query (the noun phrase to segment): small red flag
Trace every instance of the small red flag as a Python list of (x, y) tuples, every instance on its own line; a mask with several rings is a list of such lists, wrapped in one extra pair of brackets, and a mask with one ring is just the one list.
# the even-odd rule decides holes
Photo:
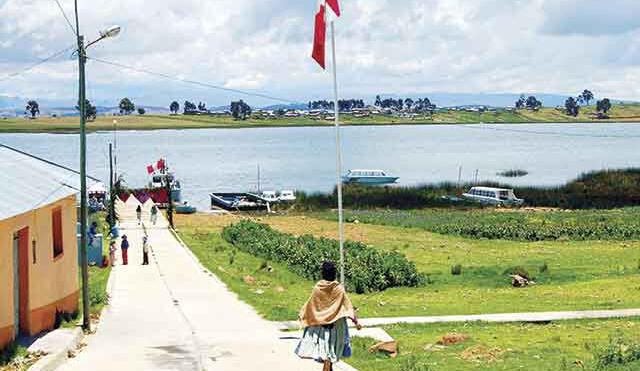
[(148, 165), (150, 166), (147, 166), (147, 170), (148, 174), (151, 174), (155, 172), (153, 171), (155, 171), (153, 166), (152, 165)]
[(165, 167), (164, 161), (165, 160), (161, 159), (157, 161), (157, 167), (159, 170), (163, 170)]
[(326, 0), (326, 2), (336, 15), (336, 16), (340, 17), (341, 14), (338, 0)]
[(319, 12), (316, 15), (315, 20), (314, 43), (313, 47), (312, 58), (325, 70), (325, 55), (326, 33), (325, 6), (321, 4)]

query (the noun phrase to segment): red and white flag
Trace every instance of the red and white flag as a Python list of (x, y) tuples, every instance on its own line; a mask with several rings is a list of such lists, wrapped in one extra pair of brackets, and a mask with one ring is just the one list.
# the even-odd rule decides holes
[(325, 59), (326, 51), (326, 35), (327, 13), (327, 5), (338, 18), (341, 14), (338, 0), (322, 0), (319, 4), (319, 10), (315, 17), (314, 38), (314, 43), (313, 48), (312, 57), (324, 70), (326, 67)]
[(153, 165), (149, 165), (148, 164), (147, 169), (148, 174), (153, 174), (155, 170), (154, 169)]
[(161, 159), (157, 161), (157, 166), (158, 170), (164, 170), (165, 166), (164, 160), (162, 159)]

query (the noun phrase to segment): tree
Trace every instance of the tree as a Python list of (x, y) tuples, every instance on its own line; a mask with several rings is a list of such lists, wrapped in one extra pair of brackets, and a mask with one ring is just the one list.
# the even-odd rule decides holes
[[(91, 103), (87, 98), (85, 101), (85, 118), (89, 121), (93, 121), (96, 119), (97, 115), (97, 108), (91, 104)], [(75, 107), (79, 112), (80, 110), (80, 105), (79, 104)]]
[(180, 108), (180, 106), (178, 102), (177, 101), (173, 101), (170, 105), (170, 111), (175, 115), (177, 114)]
[(39, 104), (35, 100), (31, 100), (27, 102), (26, 110), (31, 114), (31, 118), (33, 119), (37, 118), (36, 117), (40, 112), (39, 108)]
[(186, 115), (191, 114), (195, 114), (193, 113), (196, 112), (197, 108), (195, 104), (189, 101), (185, 101), (183, 107), (185, 116)]
[(580, 107), (576, 99), (572, 97), (569, 97), (565, 102), (565, 108), (566, 114), (572, 116), (577, 117), (579, 113)]
[(200, 111), (203, 112), (207, 112), (206, 105), (206, 103), (200, 102), (199, 103), (197, 107), (199, 112)]
[(612, 105), (609, 98), (604, 98), (604, 99), (597, 101), (596, 106), (597, 112), (601, 112), (605, 115), (607, 115), (608, 111), (611, 109)]
[(374, 105), (378, 107), (382, 107), (382, 101), (380, 95), (377, 95), (376, 98)]
[(128, 115), (135, 111), (135, 106), (132, 101), (128, 98), (125, 97), (120, 101), (119, 106), (120, 113)]
[(249, 116), (250, 115), (252, 111), (250, 106), (242, 100), (240, 100), (236, 102), (231, 102), (231, 106), (230, 104), (232, 116), (235, 120), (246, 120), (247, 116)]
[(524, 94), (521, 94), (519, 98), (515, 103), (516, 110), (517, 109), (521, 109), (525, 108), (526, 103), (526, 99)]
[(540, 109), (542, 106), (542, 102), (538, 100), (535, 96), (529, 96), (526, 101), (526, 108), (532, 110), (536, 111)]
[(144, 108), (140, 107), (137, 110), (137, 111), (139, 115), (143, 115), (147, 112), (146, 111)]
[(590, 102), (590, 101), (594, 99), (594, 94), (590, 91), (586, 89), (585, 89), (578, 97), (580, 101), (585, 102), (588, 106)]
[(415, 102), (411, 98), (407, 98), (404, 102), (405, 106), (406, 106), (407, 110), (408, 111), (410, 112), (412, 108), (413, 107)]

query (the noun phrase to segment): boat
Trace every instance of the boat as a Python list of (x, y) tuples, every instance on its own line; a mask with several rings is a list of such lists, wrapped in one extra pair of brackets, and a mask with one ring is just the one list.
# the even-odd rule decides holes
[(229, 211), (245, 211), (262, 210), (267, 209), (267, 202), (262, 197), (249, 193), (210, 193), (211, 203), (211, 208), (213, 209), (220, 208)]
[(265, 202), (275, 203), (279, 202), (279, 199), (275, 191), (263, 191), (260, 196)]
[(192, 214), (196, 212), (197, 211), (196, 207), (189, 205), (188, 202), (184, 202), (183, 204), (175, 206), (175, 212), (178, 214)]
[(280, 202), (292, 202), (296, 201), (296, 199), (295, 192), (291, 190), (282, 190), (279, 195), (278, 198)]
[(525, 200), (516, 197), (513, 189), (509, 189), (488, 187), (473, 187), (467, 192), (462, 195), (465, 199), (476, 202), (486, 204), (500, 206), (504, 206), (513, 205), (518, 206), (523, 204)]
[(381, 185), (392, 184), (396, 182), (400, 177), (388, 176), (383, 170), (364, 170), (360, 169), (358, 170), (349, 170), (342, 178), (344, 184), (371, 185)]
[(168, 171), (166, 172), (153, 174), (150, 181), (149, 188), (153, 190), (160, 189), (166, 189), (167, 182), (169, 182), (171, 190), (171, 198), (173, 202), (179, 203), (182, 201), (181, 196), (181, 186), (180, 181), (176, 179), (173, 173)]

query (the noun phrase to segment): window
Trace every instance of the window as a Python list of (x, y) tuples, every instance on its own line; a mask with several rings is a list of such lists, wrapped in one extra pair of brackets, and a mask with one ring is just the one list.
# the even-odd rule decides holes
[(52, 226), (53, 248), (53, 255), (54, 259), (57, 258), (63, 254), (63, 238), (62, 215), (62, 208), (58, 207), (52, 211)]

